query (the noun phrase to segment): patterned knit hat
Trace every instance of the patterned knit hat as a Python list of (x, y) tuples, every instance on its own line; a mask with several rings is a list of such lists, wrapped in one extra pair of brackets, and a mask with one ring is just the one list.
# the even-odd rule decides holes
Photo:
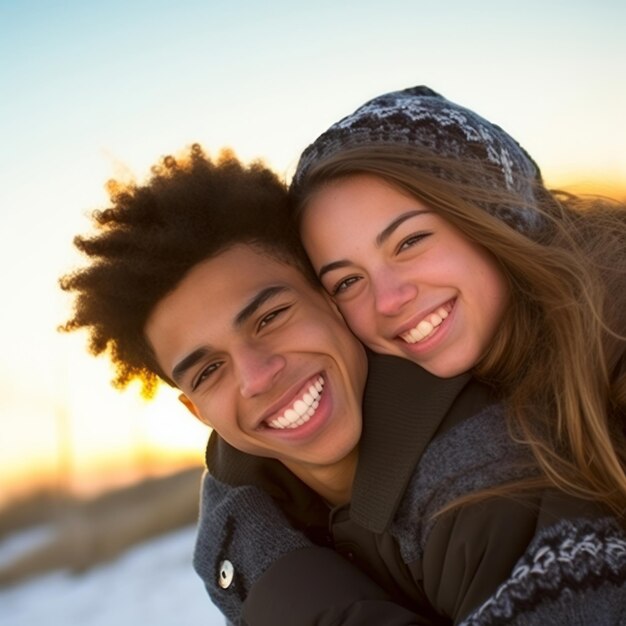
[[(539, 168), (529, 155), (509, 134), (472, 111), (451, 102), (424, 85), (380, 95), (365, 103), (353, 113), (334, 124), (303, 151), (291, 185), (292, 193), (296, 196), (311, 166), (346, 149), (373, 144), (419, 145), (428, 148), (439, 156), (471, 160), (490, 164), (498, 174), (497, 184), (520, 195), (526, 208), (505, 207), (498, 205), (488, 207), (489, 212), (525, 234), (535, 230), (541, 222), (538, 214), (527, 206), (535, 206), (535, 190), (543, 185)], [(494, 187), (494, 175), (485, 171), (485, 186)]]

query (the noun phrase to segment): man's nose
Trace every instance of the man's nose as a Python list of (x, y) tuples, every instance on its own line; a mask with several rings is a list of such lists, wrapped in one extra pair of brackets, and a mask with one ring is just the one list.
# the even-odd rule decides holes
[(264, 350), (256, 348), (244, 348), (239, 355), (239, 362), (238, 367), (239, 373), (240, 393), (245, 398), (250, 398), (263, 393), (271, 389), (285, 366), (285, 358), (280, 354), (273, 351)]

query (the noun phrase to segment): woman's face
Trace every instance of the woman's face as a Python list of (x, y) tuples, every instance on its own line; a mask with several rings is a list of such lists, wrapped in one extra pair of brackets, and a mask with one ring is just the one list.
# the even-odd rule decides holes
[(356, 175), (332, 183), (316, 192), (304, 211), (301, 232), (305, 248), (324, 287), (333, 298), (353, 331), (365, 344), (375, 351), (407, 358), (439, 377), (451, 377), (471, 369), (485, 352), (493, 338), (507, 304), (508, 290), (506, 280), (495, 259), (482, 247), (470, 241), (457, 229), (423, 203), (374, 176)]

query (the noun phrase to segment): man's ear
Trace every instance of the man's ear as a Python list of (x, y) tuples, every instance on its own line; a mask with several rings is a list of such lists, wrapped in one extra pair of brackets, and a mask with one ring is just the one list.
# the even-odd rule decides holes
[(194, 403), (185, 395), (181, 393), (178, 397), (179, 401), (186, 407), (188, 411), (192, 413), (199, 421), (208, 426), (212, 428), (212, 424), (208, 420), (203, 417), (198, 409)]

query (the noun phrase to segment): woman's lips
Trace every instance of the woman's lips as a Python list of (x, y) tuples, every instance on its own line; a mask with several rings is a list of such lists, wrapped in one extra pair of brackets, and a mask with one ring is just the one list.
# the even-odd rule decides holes
[(426, 316), (414, 327), (400, 334), (401, 339), (410, 344), (418, 343), (430, 337), (433, 333), (442, 323), (448, 316), (454, 305), (454, 301), (449, 301)]

